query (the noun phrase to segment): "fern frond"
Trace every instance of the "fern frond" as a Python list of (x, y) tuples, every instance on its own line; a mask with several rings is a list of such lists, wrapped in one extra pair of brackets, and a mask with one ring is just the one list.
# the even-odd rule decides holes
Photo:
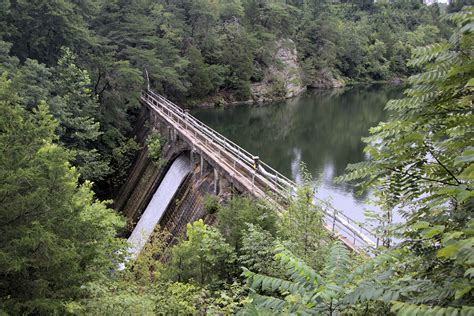
[(474, 315), (474, 307), (470, 306), (462, 306), (461, 308), (447, 307), (434, 306), (420, 305), (411, 304), (395, 301), (392, 306), (391, 311), (399, 315), (413, 315), (420, 316), (437, 315), (441, 316), (462, 315)]
[(404, 91), (404, 93), (406, 96), (413, 97), (421, 96), (428, 93), (435, 91), (436, 91), (437, 87), (433, 84), (420, 84), (413, 87), (414, 88), (409, 88)]
[(282, 300), (278, 298), (256, 294), (254, 297), (254, 304), (259, 307), (268, 309), (273, 310), (281, 310), (288, 303), (284, 300)]
[(330, 280), (334, 280), (338, 283), (342, 284), (348, 281), (347, 277), (349, 273), (351, 265), (351, 260), (348, 248), (343, 245), (339, 242), (335, 242), (331, 247), (329, 253), (324, 269), (325, 278)]
[(313, 269), (309, 266), (303, 261), (297, 258), (288, 250), (282, 245), (278, 245), (275, 249), (276, 254), (275, 259), (280, 262), (281, 265), (287, 269), (292, 280), (303, 284), (306, 286), (312, 287), (316, 285), (321, 282), (321, 276)]
[(260, 274), (254, 273), (244, 268), (244, 275), (250, 285), (250, 287), (256, 290), (269, 291), (277, 291), (281, 293), (289, 293), (293, 295), (299, 294), (303, 294), (307, 289), (303, 285), (276, 277), (272, 277)]
[(445, 79), (447, 75), (448, 71), (444, 69), (441, 69), (437, 68), (437, 69), (421, 73), (410, 77), (409, 80), (411, 84), (428, 83), (441, 81)]
[(450, 13), (443, 18), (454, 23), (458, 25), (458, 26), (462, 26), (465, 25), (470, 22), (474, 19), (474, 8), (472, 7), (467, 7), (463, 10), (458, 12)]
[(378, 164), (369, 161), (362, 162), (353, 164), (349, 164), (346, 168), (347, 173), (343, 175), (338, 177), (334, 180), (338, 183), (356, 180), (362, 179), (370, 175), (373, 175), (379, 172)]
[(450, 45), (446, 43), (442, 44), (438, 43), (439, 44), (434, 44), (414, 49), (413, 53), (412, 58), (407, 64), (410, 66), (414, 66), (418, 67), (423, 65), (437, 58), (448, 49), (449, 49)]

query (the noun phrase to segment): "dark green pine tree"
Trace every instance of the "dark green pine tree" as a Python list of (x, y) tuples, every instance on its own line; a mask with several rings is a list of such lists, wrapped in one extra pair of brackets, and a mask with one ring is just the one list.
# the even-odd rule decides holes
[(79, 68), (76, 64), (76, 56), (68, 49), (63, 48), (63, 54), (54, 70), (53, 83), (51, 91), (51, 97), (49, 101), (53, 115), (59, 122), (59, 126), (58, 131), (60, 143), (75, 152), (76, 156), (73, 164), (78, 167), (82, 177), (89, 180), (100, 180), (110, 172), (108, 162), (103, 159), (97, 149), (97, 143), (100, 135), (101, 135), (99, 123), (96, 118), (99, 114), (99, 104), (96, 98), (92, 94), (91, 87), (91, 81), (87, 71)]
[(32, 1), (1, 1), (0, 6), (4, 10), (0, 19), (0, 25), (3, 29), (0, 33), (6, 41), (13, 43), (12, 53), (23, 61), (28, 58), (35, 59), (50, 66), (56, 63), (61, 54), (61, 46), (74, 47), (75, 51), (84, 51), (93, 44), (93, 35), (88, 28), (86, 20), (92, 15), (96, 7), (95, 1), (85, 0), (74, 1), (60, 0), (36, 0)]
[(120, 244), (115, 237), (116, 229), (123, 224), (121, 219), (103, 203), (95, 201), (89, 182), (78, 186), (78, 173), (69, 163), (70, 154), (60, 146), (53, 143), (57, 124), (48, 112), (46, 104), (42, 103), (31, 113), (24, 110), (20, 100), (5, 75), (0, 78), (0, 180), (0, 231), (0, 313), (5, 312), (13, 314), (41, 314), (64, 313), (68, 302), (85, 295), (83, 285), (100, 278), (114, 267), (113, 259)]

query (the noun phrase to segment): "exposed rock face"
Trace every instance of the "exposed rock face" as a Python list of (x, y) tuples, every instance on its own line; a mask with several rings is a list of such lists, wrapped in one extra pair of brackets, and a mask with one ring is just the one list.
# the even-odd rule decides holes
[(265, 72), (264, 79), (258, 83), (252, 84), (251, 89), (253, 100), (261, 102), (281, 98), (290, 98), (298, 95), (306, 89), (306, 87), (303, 82), (303, 73), (298, 61), (297, 52), (295, 44), (291, 39), (286, 39), (277, 41), (277, 49), (274, 57), (275, 61), (274, 65), (270, 66)]
[(323, 69), (317, 73), (316, 78), (312, 83), (307, 86), (310, 88), (340, 88), (345, 86), (345, 82), (341, 79), (337, 79), (330, 70), (326, 69)]

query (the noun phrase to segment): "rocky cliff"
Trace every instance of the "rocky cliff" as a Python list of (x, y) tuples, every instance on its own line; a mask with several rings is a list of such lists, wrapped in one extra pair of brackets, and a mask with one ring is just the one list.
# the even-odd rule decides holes
[(252, 84), (251, 89), (253, 101), (261, 102), (281, 98), (290, 98), (298, 95), (306, 89), (303, 79), (303, 72), (298, 61), (298, 57), (295, 43), (290, 39), (278, 40), (274, 58), (274, 62), (270, 67), (265, 70), (264, 78), (261, 82)]

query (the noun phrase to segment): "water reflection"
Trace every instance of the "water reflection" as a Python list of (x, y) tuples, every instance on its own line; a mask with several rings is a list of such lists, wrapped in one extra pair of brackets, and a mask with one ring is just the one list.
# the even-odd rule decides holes
[(312, 90), (295, 99), (258, 106), (239, 106), (221, 109), (205, 109), (193, 111), (194, 115), (233, 141), (254, 154), (279, 171), (292, 179), (300, 180), (299, 165), (302, 160), (319, 185), (318, 195), (323, 198), (331, 198), (336, 207), (361, 220), (362, 210), (367, 206), (364, 202), (367, 196), (357, 195), (354, 187), (349, 184), (334, 184), (333, 178), (343, 174), (347, 164), (366, 160), (361, 137), (367, 136), (369, 128), (386, 119), (388, 114), (384, 110), (384, 106), (389, 99), (400, 98), (403, 88), (385, 85), (372, 85), (370, 86), (357, 86), (342, 90)]

